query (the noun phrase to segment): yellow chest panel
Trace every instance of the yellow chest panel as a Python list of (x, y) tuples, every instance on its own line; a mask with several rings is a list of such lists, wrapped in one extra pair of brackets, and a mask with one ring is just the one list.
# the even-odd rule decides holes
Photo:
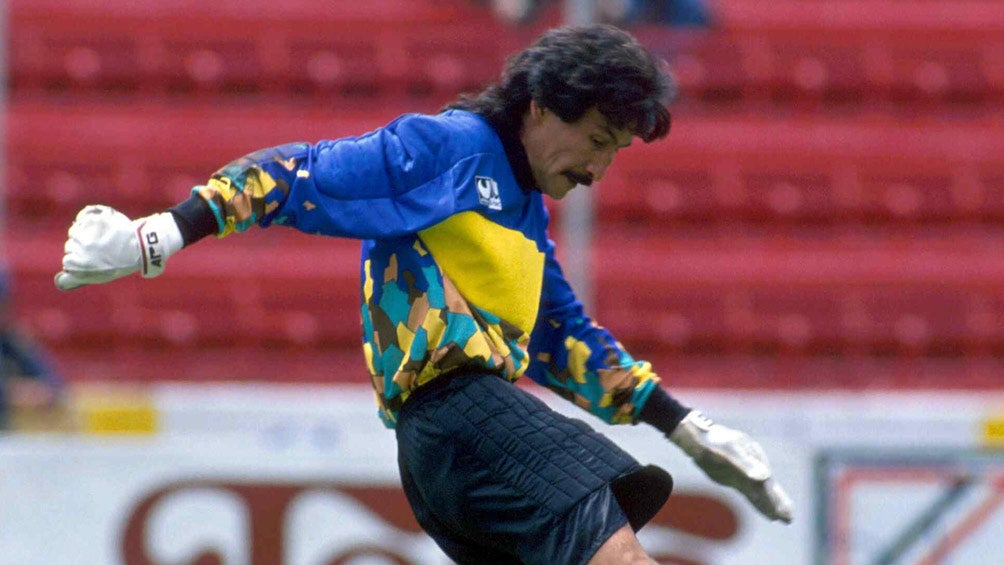
[(463, 212), (418, 233), (441, 269), (453, 282), (461, 294), (468, 302), (501, 318), (530, 334), (535, 324), (541, 295), (545, 257), (533, 241), (520, 232), (497, 224), (475, 212)]

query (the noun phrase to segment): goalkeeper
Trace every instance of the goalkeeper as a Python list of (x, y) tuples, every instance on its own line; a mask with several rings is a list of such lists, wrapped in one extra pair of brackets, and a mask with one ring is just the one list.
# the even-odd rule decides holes
[(600, 180), (617, 152), (637, 137), (648, 143), (668, 135), (673, 84), (657, 59), (628, 34), (606, 25), (552, 29), (508, 61), (499, 81), (477, 95), (461, 97), (437, 115), (407, 114), (364, 136), (262, 149), (226, 165), (181, 203), (164, 212), (132, 221), (108, 206), (87, 206), (72, 224), (56, 286), (64, 290), (108, 281), (139, 271), (145, 278), (160, 275), (169, 256), (209, 235), (224, 237), (257, 226), (285, 225), (308, 233), (362, 239), (362, 344), (382, 420), (396, 432), (401, 481), (418, 522), (457, 563), (650, 563), (634, 533), (662, 507), (673, 485), (668, 473), (642, 464), (586, 424), (555, 412), (512, 383), (524, 374), (611, 424), (647, 423), (662, 431), (716, 481), (737, 489), (769, 520), (791, 520), (791, 502), (774, 480), (762, 448), (745, 434), (713, 423), (666, 394), (648, 363), (634, 360), (608, 332), (585, 315), (556, 261), (543, 194), (559, 200), (575, 187)]

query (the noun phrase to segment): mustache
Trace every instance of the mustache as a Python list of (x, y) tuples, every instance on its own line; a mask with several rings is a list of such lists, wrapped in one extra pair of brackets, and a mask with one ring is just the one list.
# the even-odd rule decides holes
[(569, 171), (564, 173), (565, 177), (573, 182), (585, 186), (590, 186), (594, 181), (593, 176), (587, 173), (581, 174)]

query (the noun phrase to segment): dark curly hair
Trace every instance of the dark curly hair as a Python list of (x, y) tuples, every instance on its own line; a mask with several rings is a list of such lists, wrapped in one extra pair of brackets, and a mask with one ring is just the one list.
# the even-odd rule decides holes
[(509, 58), (498, 83), (492, 84), (479, 93), (464, 95), (443, 109), (462, 109), (481, 114), (490, 120), (501, 122), (518, 128), (531, 100), (552, 111), (566, 122), (575, 122), (594, 106), (617, 128), (631, 129), (634, 134), (647, 142), (667, 136), (672, 119), (666, 106), (676, 95), (675, 83), (666, 71), (665, 65), (628, 33), (610, 25), (596, 24), (583, 26), (569, 26), (552, 29), (541, 35), (534, 44)]

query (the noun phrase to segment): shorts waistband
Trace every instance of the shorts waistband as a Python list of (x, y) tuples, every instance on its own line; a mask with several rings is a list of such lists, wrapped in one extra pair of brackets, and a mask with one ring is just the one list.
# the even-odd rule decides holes
[(406, 416), (410, 407), (416, 406), (429, 397), (437, 396), (437, 393), (464, 383), (462, 381), (478, 377), (503, 378), (500, 374), (493, 372), (465, 368), (456, 369), (438, 376), (423, 385), (416, 388), (403, 403), (399, 412), (399, 419)]

